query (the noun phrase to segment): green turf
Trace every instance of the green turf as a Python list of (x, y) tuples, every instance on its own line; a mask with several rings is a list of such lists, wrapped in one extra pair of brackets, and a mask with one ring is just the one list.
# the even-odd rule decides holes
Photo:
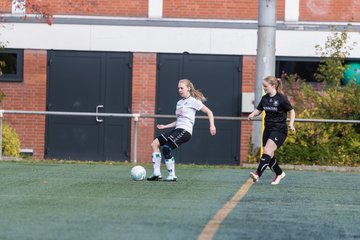
[(131, 180), (129, 176), (131, 165), (120, 165), (54, 164), (0, 163), (0, 230), (0, 239), (139, 239), (195, 239), (209, 219), (233, 194), (246, 177), (245, 171), (241, 173), (236, 169), (230, 169), (178, 167), (177, 172), (180, 181), (174, 183), (162, 182), (136, 182)]
[[(209, 219), (233, 196), (247, 179), (249, 170), (228, 167), (177, 166), (178, 182), (172, 183), (162, 182), (132, 181), (129, 175), (132, 164), (90, 164), (76, 163), (72, 164), (46, 163), (0, 162), (0, 239), (47, 239), (174, 239), (196, 239)], [(352, 239), (360, 237), (360, 231), (358, 226), (360, 213), (360, 174), (288, 171), (287, 176), (279, 187), (269, 185), (272, 176), (269, 170), (260, 183), (253, 186), (248, 193), (220, 227), (214, 239)], [(149, 174), (152, 166), (146, 166)]]
[(360, 239), (360, 229), (358, 225), (360, 222), (360, 173), (352, 173), (310, 172), (304, 172), (288, 171), (287, 176), (282, 183), (276, 187), (268, 185), (272, 177), (268, 170), (262, 181), (252, 187), (250, 191), (237, 207), (224, 222), (215, 239), (240, 239), (239, 236), (243, 239), (302, 239), (306, 240), (313, 239)]

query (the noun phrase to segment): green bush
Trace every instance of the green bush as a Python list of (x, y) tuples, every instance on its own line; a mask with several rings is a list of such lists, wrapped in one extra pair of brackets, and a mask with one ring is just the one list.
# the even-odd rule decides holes
[[(316, 46), (316, 50), (321, 54), (321, 61), (315, 77), (321, 84), (312, 85), (303, 81), (298, 75), (284, 76), (286, 91), (292, 100), (298, 118), (360, 120), (360, 86), (353, 84), (341, 85), (341, 81), (346, 67), (344, 59), (349, 55), (355, 43), (347, 44), (348, 37), (346, 27), (340, 34), (335, 32), (328, 37), (324, 47)], [(339, 165), (360, 165), (360, 124), (322, 123), (307, 123), (296, 123), (296, 134), (290, 134), (283, 146), (276, 152), (283, 162), (298, 164)]]
[[(12, 156), (16, 157), (20, 156), (20, 142), (19, 138), (14, 129), (9, 126), (8, 124), (4, 123), (2, 126), (2, 154), (5, 156)], [(5, 95), (0, 89), (0, 104), (5, 96)]]
[[(329, 36), (324, 48), (316, 46), (317, 51), (321, 54), (321, 62), (315, 77), (320, 82), (313, 84), (307, 83), (296, 74), (288, 76), (284, 73), (283, 80), (285, 93), (290, 99), (296, 112), (296, 118), (317, 119), (329, 119), (360, 120), (360, 86), (355, 84), (348, 84), (342, 87), (341, 82), (345, 67), (344, 58), (348, 55), (352, 47), (348, 47), (347, 42), (348, 39), (346, 29), (344, 29), (341, 34), (335, 33), (331, 36)], [(277, 150), (276, 154), (281, 163), (295, 164), (338, 165), (356, 166), (360, 165), (360, 124), (295, 122), (296, 133), (290, 132), (283, 146)], [(254, 160), (253, 156), (249, 155), (249, 160)], [(352, 46), (356, 44), (352, 42)]]
[(18, 136), (13, 128), (12, 128), (7, 124), (3, 124), (2, 133), (2, 152), (4, 156), (8, 156), (19, 157), (20, 155), (20, 141)]
[[(355, 166), (360, 166), (360, 124), (301, 122), (295, 122), (296, 133), (289, 132), (288, 136), (284, 144), (277, 150), (276, 155), (281, 163), (292, 164)], [(360, 86), (352, 85), (348, 85), (337, 88), (328, 88), (319, 91), (311, 85), (302, 81), (298, 77), (291, 76), (286, 83), (287, 91), (293, 103), (296, 113), (296, 117), (302, 119), (329, 119), (360, 120)], [(253, 154), (249, 153), (249, 162), (258, 162), (259, 153)]]
[(0, 89), (0, 103), (1, 103), (3, 99), (5, 96), (5, 95)]
[[(360, 164), (360, 134), (355, 125), (349, 124), (319, 123), (296, 123), (296, 134), (290, 133), (289, 134), (286, 141), (282, 147), (277, 151), (277, 155), (281, 162), (293, 164), (328, 165), (345, 165), (352, 166)], [(305, 111), (299, 114), (298, 118), (315, 118)]]

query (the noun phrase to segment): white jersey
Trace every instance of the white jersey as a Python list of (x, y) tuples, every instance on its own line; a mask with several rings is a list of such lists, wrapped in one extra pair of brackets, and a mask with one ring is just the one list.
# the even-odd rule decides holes
[(200, 100), (199, 100), (191, 96), (185, 99), (182, 99), (177, 102), (176, 111), (177, 120), (176, 121), (176, 128), (181, 128), (192, 134), (193, 128), (195, 121), (195, 113), (205, 106), (204, 105)]

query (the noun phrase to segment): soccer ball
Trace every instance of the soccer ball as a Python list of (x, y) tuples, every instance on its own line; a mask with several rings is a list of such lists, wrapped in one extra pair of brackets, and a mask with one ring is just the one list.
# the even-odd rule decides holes
[(131, 178), (136, 181), (140, 181), (145, 179), (146, 175), (146, 171), (144, 167), (137, 165), (138, 166), (134, 166), (131, 170)]

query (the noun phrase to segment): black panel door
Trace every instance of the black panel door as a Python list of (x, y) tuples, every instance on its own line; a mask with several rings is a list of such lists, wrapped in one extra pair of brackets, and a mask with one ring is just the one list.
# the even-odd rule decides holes
[[(241, 56), (235, 56), (203, 55), (183, 54), (159, 54), (158, 58), (157, 89), (157, 114), (170, 114), (174, 116), (176, 103), (180, 98), (177, 91), (177, 83), (182, 78), (188, 78), (193, 82), (196, 88), (201, 90), (208, 99), (205, 103), (214, 113), (215, 116), (239, 116), (241, 112), (240, 105), (241, 107)], [(217, 135), (212, 137), (209, 132), (209, 120), (196, 119), (193, 135), (190, 141), (174, 151), (177, 163), (187, 163), (221, 165), (238, 165), (240, 157), (240, 121), (216, 120), (215, 122), (217, 129)], [(169, 122), (175, 119), (160, 119), (156, 122)], [(156, 136), (165, 130), (156, 130)], [(196, 116), (204, 116), (203, 112), (198, 112)]]
[[(93, 112), (128, 113), (130, 109), (131, 75), (131, 54), (125, 53), (85, 52), (62, 51), (49, 51), (48, 59), (47, 110), (52, 111), (81, 112)], [(128, 160), (130, 149), (130, 126), (131, 120), (127, 118), (70, 116), (55, 116), (51, 115), (46, 117), (46, 144), (45, 157), (50, 158), (88, 160)]]

